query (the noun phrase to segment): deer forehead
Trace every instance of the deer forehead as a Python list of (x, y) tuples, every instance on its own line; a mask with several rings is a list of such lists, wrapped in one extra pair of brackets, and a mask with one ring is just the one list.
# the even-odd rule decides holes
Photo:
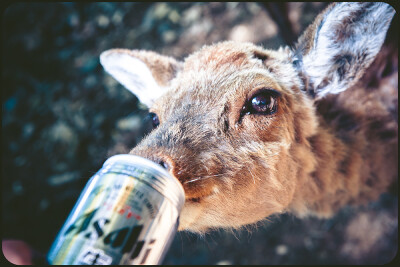
[(152, 109), (161, 116), (165, 118), (170, 115), (177, 114), (181, 111), (187, 113), (191, 111), (215, 114), (219, 114), (228, 107), (234, 107), (229, 111), (236, 112), (235, 107), (240, 108), (250, 93), (258, 88), (265, 87), (271, 88), (281, 92), (287, 91), (292, 94), (293, 86), (301, 87), (293, 67), (289, 64), (288, 55), (274, 51), (257, 49), (254, 45), (233, 44), (225, 42), (221, 44), (204, 48), (198, 52), (191, 55), (185, 60), (183, 69), (172, 82), (164, 96), (157, 100)]
[(220, 116), (224, 111), (239, 113), (240, 109), (245, 103), (252, 91), (262, 88), (271, 88), (279, 91), (283, 90), (271, 73), (260, 66), (255, 66), (239, 69), (229, 67), (226, 65), (223, 72), (220, 67), (217, 71), (201, 70), (196, 72), (192, 71), (183, 72), (179, 74), (165, 94), (155, 102), (152, 110), (164, 119), (171, 116), (179, 116), (183, 113), (187, 115), (204, 114), (209, 114), (209, 119), (216, 116)]

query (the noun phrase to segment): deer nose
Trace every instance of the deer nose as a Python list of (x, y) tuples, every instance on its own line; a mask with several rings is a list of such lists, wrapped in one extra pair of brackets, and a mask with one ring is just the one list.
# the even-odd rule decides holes
[(171, 166), (168, 162), (161, 159), (157, 160), (156, 163), (157, 163), (162, 166), (162, 167), (168, 171), (172, 170), (171, 169)]
[(156, 163), (160, 165), (162, 167), (167, 171), (171, 173), (172, 173), (173, 169), (173, 165), (172, 159), (167, 156), (161, 155), (160, 155), (153, 157), (151, 160)]
[(132, 151), (130, 154), (139, 156), (147, 159), (150, 160), (159, 165), (163, 168), (168, 172), (172, 174), (174, 167), (174, 163), (172, 159), (167, 155), (161, 154), (150, 153), (146, 151), (136, 150), (138, 151)]

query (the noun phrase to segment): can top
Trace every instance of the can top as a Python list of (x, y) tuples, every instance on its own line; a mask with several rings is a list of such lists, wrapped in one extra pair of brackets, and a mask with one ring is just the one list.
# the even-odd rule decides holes
[(122, 154), (113, 156), (106, 160), (102, 167), (104, 167), (113, 163), (118, 162), (125, 163), (143, 168), (150, 172), (156, 180), (149, 178), (148, 182), (153, 188), (161, 193), (165, 196), (171, 201), (175, 204), (179, 212), (180, 212), (182, 208), (185, 201), (184, 189), (180, 182), (159, 165), (154, 162), (142, 157), (137, 156), (128, 154)]

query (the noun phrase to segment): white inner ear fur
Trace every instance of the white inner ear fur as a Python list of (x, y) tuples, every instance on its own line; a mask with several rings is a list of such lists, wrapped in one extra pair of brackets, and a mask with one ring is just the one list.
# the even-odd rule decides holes
[[(360, 9), (360, 4), (352, 3), (338, 3), (323, 19), (321, 28), (316, 33), (312, 49), (309, 54), (303, 57), (303, 65), (305, 73), (314, 85), (314, 88), (318, 88), (316, 92), (318, 97), (322, 97), (329, 93), (337, 94), (345, 90), (355, 83), (357, 74), (369, 66), (379, 51), (385, 39), (386, 33), (395, 11), (390, 5), (383, 3), (377, 4), (367, 10), (368, 14), (363, 17), (349, 26), (353, 29), (351, 36), (342, 41), (336, 41), (335, 30), (337, 26), (341, 24), (346, 17), (350, 17), (352, 13)], [(332, 72), (332, 65), (335, 64), (335, 56), (348, 54), (353, 55), (358, 55), (364, 51), (368, 54), (362, 62), (355, 62), (357, 66), (350, 67), (354, 73), (344, 79), (339, 80), (339, 76)], [(322, 83), (327, 76), (331, 78), (329, 84), (321, 88), (317, 87)]]
[(106, 71), (126, 88), (138, 97), (139, 101), (146, 105), (147, 107), (151, 107), (156, 99), (160, 97), (166, 90), (157, 84), (146, 64), (140, 60), (128, 54), (112, 50), (104, 51), (100, 56), (100, 62)]

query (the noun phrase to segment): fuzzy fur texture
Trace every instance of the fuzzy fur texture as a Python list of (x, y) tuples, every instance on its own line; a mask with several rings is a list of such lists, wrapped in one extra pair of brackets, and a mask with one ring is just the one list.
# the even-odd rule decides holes
[[(397, 46), (389, 48), (384, 45), (380, 53), (394, 10), (387, 4), (374, 4), (342, 3), (330, 6), (321, 14), (300, 39), (295, 49), (268, 50), (248, 43), (225, 42), (204, 47), (181, 62), (151, 52), (114, 49), (104, 53), (102, 63), (113, 76), (142, 99), (147, 94), (152, 100), (147, 103), (151, 111), (157, 114), (161, 124), (130, 152), (167, 165), (170, 172), (184, 185), (186, 200), (180, 219), (180, 230), (203, 232), (211, 228), (235, 228), (262, 220), (273, 213), (291, 212), (303, 217), (310, 214), (326, 218), (347, 204), (362, 204), (375, 199), (398, 178), (398, 125), (397, 114), (398, 68), (393, 56), (397, 56)], [(252, 96), (265, 88), (278, 91), (276, 113), (268, 115), (243, 113), (243, 108)], [(116, 69), (128, 74), (134, 72), (135, 66), (120, 64), (118, 58), (130, 57), (141, 60), (152, 74), (152, 81), (141, 81), (142, 76), (118, 75), (109, 70)], [(382, 75), (373, 77), (367, 74), (378, 70)], [(148, 88), (136, 84), (154, 84)], [(390, 71), (383, 71), (390, 62)], [(372, 27), (373, 31), (361, 30)]]

